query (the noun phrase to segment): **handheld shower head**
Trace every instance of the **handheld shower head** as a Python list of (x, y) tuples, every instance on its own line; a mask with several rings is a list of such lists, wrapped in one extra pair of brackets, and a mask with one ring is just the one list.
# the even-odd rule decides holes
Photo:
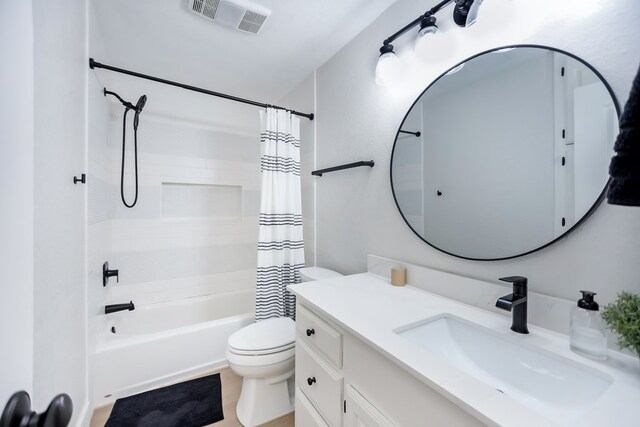
[(147, 95), (142, 95), (139, 99), (134, 109), (135, 113), (133, 122), (134, 130), (137, 130), (139, 122), (139, 116), (146, 103), (147, 99)]
[[(139, 116), (145, 106), (147, 99), (147, 95), (142, 95), (138, 100), (135, 106), (129, 102), (120, 97), (117, 93), (109, 91), (104, 87), (103, 92), (104, 96), (111, 95), (117, 98), (122, 103), (125, 108), (123, 119), (122, 155), (120, 183), (120, 191), (122, 202), (128, 208), (132, 208), (136, 205), (138, 198), (138, 167), (137, 130), (139, 122)], [(133, 121), (134, 135), (134, 154), (135, 158), (134, 162), (135, 166), (135, 194), (133, 202), (131, 204), (127, 203), (124, 193), (125, 160), (126, 142), (126, 132), (127, 114), (131, 109), (135, 112)]]
[(147, 96), (146, 95), (142, 95), (139, 99), (135, 107), (135, 109), (137, 113), (141, 113), (141, 112), (145, 105), (147, 100)]

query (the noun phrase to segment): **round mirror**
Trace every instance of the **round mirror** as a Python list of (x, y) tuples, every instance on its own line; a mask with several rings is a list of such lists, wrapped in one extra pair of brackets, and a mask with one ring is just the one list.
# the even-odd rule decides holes
[(525, 45), (494, 49), (475, 56), (452, 68), (432, 83), (412, 105), (397, 133), (391, 160), (391, 182), (396, 204), (409, 227), (428, 244), (451, 255), (473, 260), (498, 260), (520, 256), (540, 249), (556, 241), (584, 221), (601, 201), (609, 179), (608, 168), (618, 130), (618, 107), (612, 91), (599, 73), (591, 66), (573, 55), (548, 47)]

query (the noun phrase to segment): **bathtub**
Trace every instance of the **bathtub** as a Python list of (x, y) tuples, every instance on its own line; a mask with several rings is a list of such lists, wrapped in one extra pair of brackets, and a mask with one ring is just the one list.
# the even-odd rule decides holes
[(226, 364), (225, 351), (228, 337), (234, 332), (245, 326), (254, 322), (254, 290), (242, 290), (228, 293), (202, 296), (139, 306), (133, 311), (124, 311), (109, 315), (107, 328), (97, 346), (94, 358), (94, 405), (99, 405), (204, 371), (221, 367)]

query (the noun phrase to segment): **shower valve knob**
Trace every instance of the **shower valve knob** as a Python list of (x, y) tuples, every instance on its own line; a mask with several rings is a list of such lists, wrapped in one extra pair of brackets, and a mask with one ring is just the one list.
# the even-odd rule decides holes
[(306, 331), (306, 335), (309, 337), (314, 334), (315, 334), (315, 330), (313, 329), (307, 329)]
[(116, 269), (112, 270), (109, 269), (109, 264), (110, 263), (106, 262), (103, 265), (103, 287), (107, 285), (110, 277), (116, 277), (117, 282), (119, 282), (119, 270)]

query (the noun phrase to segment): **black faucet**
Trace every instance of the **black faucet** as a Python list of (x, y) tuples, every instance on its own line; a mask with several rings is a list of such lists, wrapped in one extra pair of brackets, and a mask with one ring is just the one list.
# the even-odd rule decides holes
[(105, 314), (108, 314), (116, 312), (121, 311), (127, 310), (132, 311), (136, 308), (131, 300), (130, 303), (118, 304), (106, 305), (105, 308)]
[(527, 286), (527, 278), (520, 276), (512, 276), (501, 278), (499, 280), (512, 283), (513, 285), (513, 293), (499, 298), (496, 302), (496, 307), (505, 310), (512, 312), (512, 323), (511, 330), (518, 333), (527, 334), (529, 333), (527, 326), (527, 301), (528, 297)]

